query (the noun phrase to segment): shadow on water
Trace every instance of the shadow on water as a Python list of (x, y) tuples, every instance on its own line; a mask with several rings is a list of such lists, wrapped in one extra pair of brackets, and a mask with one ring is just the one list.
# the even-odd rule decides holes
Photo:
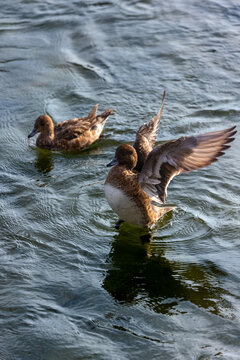
[(46, 174), (50, 172), (53, 169), (54, 165), (53, 159), (52, 156), (52, 152), (49, 150), (45, 150), (37, 148), (37, 158), (35, 161), (35, 166), (37, 170), (41, 173)]
[[(37, 156), (34, 164), (36, 169), (41, 173), (43, 174), (47, 174), (54, 169), (54, 157), (61, 156), (59, 157), (69, 158), (80, 157), (84, 158), (89, 156), (92, 155), (102, 155), (103, 149), (102, 151), (102, 147), (107, 147), (112, 145), (112, 141), (108, 139), (100, 139), (88, 147), (81, 150), (73, 151), (53, 151), (36, 147), (33, 148), (36, 149), (36, 154)], [(108, 162), (107, 160), (106, 163)]]
[[(225, 307), (230, 305), (223, 301), (223, 296), (226, 292), (211, 282), (211, 271), (215, 277), (217, 272), (219, 276), (219, 269), (213, 269), (211, 265), (207, 264), (183, 264), (173, 261), (169, 261), (164, 255), (164, 249), (155, 250), (153, 242), (144, 242), (141, 240), (142, 234), (141, 230), (134, 231), (126, 226), (121, 227), (119, 233), (115, 235), (111, 250), (107, 262), (109, 268), (104, 279), (103, 284), (104, 289), (114, 298), (121, 303), (130, 304), (142, 303), (158, 313), (170, 314), (181, 311), (181, 302), (186, 301), (215, 314), (220, 315), (223, 302)], [(222, 272), (221, 276), (226, 275)]]

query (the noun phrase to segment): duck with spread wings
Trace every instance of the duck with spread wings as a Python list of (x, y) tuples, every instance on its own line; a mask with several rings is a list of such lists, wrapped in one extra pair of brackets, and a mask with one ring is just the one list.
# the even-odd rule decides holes
[[(184, 136), (174, 140), (159, 145), (154, 148), (159, 124), (164, 104), (165, 93), (164, 91), (161, 108), (157, 115), (146, 124), (142, 125), (137, 132), (135, 142), (133, 146), (125, 144), (119, 146), (116, 151), (115, 158), (108, 166), (113, 166), (110, 170), (104, 185), (105, 193), (108, 202), (114, 212), (118, 214), (120, 221), (125, 221), (134, 225), (150, 228), (167, 212), (174, 208), (170, 206), (163, 206), (167, 195), (167, 188), (173, 177), (181, 173), (199, 169), (207, 166), (216, 161), (230, 147), (229, 143), (233, 142), (236, 131), (236, 126), (231, 127), (226, 129), (193, 136)], [(159, 203), (159, 206), (153, 202)]]

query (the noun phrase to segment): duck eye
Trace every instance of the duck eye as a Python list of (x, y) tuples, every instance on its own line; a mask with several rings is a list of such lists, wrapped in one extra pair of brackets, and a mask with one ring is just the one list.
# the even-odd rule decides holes
[(39, 124), (40, 126), (44, 126), (44, 120), (40, 120)]

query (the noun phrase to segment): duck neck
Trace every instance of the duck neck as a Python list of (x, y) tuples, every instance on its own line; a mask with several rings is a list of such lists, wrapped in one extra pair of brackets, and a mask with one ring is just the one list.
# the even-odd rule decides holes
[(44, 146), (46, 146), (51, 145), (54, 140), (54, 127), (53, 122), (49, 122), (41, 132), (38, 137), (37, 140), (37, 144)]

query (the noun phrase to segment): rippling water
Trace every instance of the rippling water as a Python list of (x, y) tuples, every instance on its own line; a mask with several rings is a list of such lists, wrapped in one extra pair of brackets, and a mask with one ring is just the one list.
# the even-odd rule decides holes
[[(165, 141), (186, 134), (194, 134), (228, 127), (239, 123), (240, 108), (239, 99), (240, 53), (239, 49), (240, 9), (238, 0), (177, 1), (141, 0), (32, 1), (0, 1), (0, 110), (0, 152), (1, 210), (0, 227), (1, 235), (0, 260), (0, 359), (58, 359), (139, 359), (240, 359), (240, 235), (239, 207), (240, 195), (240, 145), (239, 134), (227, 154), (211, 167), (175, 178), (170, 185), (168, 201), (177, 205), (177, 210), (162, 220), (150, 243), (140, 242), (141, 230), (125, 225), (118, 231), (113, 227), (117, 219), (104, 198), (103, 183), (107, 173), (106, 165), (112, 158), (117, 144), (134, 141), (135, 130), (155, 114), (160, 107), (162, 90), (166, 89), (166, 102), (158, 139)], [(87, 114), (96, 102), (102, 111), (112, 106), (116, 113), (108, 120), (102, 138), (90, 148), (78, 154), (53, 153), (38, 149), (26, 140), (36, 116), (47, 111), (56, 122)]]

